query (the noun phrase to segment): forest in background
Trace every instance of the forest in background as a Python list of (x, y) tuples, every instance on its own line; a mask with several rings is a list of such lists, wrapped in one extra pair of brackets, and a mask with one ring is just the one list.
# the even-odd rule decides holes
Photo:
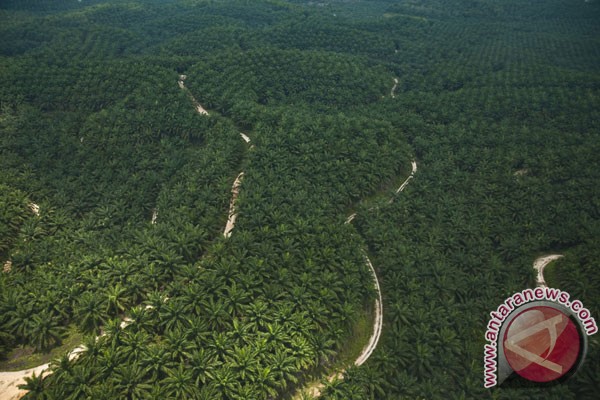
[[(345, 370), (346, 379), (326, 385), (322, 399), (414, 398), (593, 398), (600, 373), (600, 342), (592, 335), (585, 368), (566, 384), (545, 389), (483, 389), (483, 337), (490, 313), (510, 294), (534, 285), (533, 259), (554, 251), (566, 255), (553, 266), (553, 286), (566, 290), (600, 318), (600, 188), (600, 96), (600, 3), (562, 0), (340, 1), (3, 1), (0, 8), (0, 259), (0, 354), (10, 361), (16, 351), (46, 353), (78, 330), (89, 349), (74, 362), (64, 356), (54, 361), (52, 376), (28, 381), (29, 398), (290, 398), (295, 389), (331, 370), (351, 349), (345, 344), (362, 339), (355, 328), (370, 319), (375, 296), (362, 251), (366, 248), (383, 286), (384, 326), (381, 344), (364, 366)], [(233, 182), (240, 170), (246, 172), (238, 200), (238, 220), (230, 239), (222, 238)], [(394, 197), (395, 185), (408, 175), (412, 158), (420, 169), (404, 192)], [(211, 115), (197, 114), (188, 93), (177, 86), (179, 74), (186, 74), (186, 87)], [(343, 223), (352, 211), (359, 211), (352, 225)], [(239, 138), (240, 130), (251, 138), (252, 148)], [(126, 328), (119, 326), (125, 316), (136, 321)], [(109, 334), (94, 341), (101, 329)]]

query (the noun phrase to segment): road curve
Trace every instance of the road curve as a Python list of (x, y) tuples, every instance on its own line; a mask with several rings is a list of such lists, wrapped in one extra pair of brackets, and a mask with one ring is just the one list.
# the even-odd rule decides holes
[(363, 364), (371, 355), (376, 348), (381, 335), (383, 324), (383, 306), (381, 288), (374, 268), (368, 256), (365, 253), (365, 258), (366, 262), (369, 267), (373, 277), (377, 294), (377, 298), (375, 301), (375, 315), (373, 327), (373, 332), (367, 344), (360, 354), (358, 358), (355, 360), (354, 365), (359, 366)]
[(395, 92), (397, 88), (398, 84), (399, 83), (398, 78), (394, 78), (394, 84), (390, 92), (391, 98), (395, 98)]
[(544, 278), (543, 273), (544, 268), (551, 262), (555, 260), (563, 257), (563, 255), (557, 254), (552, 254), (550, 255), (542, 256), (537, 258), (533, 263), (533, 267), (537, 272), (536, 282), (536, 286), (541, 287), (547, 287), (547, 285)]
[(235, 226), (237, 215), (236, 204), (237, 198), (239, 194), (241, 183), (245, 172), (240, 172), (236, 178), (233, 184), (232, 189), (232, 196), (230, 202), (228, 218), (223, 234), (224, 237), (229, 238), (233, 229)]
[(185, 80), (188, 76), (181, 74), (183, 75), (179, 75), (178, 85), (181, 89), (186, 91), (192, 100), (192, 102), (196, 110), (199, 114), (205, 115), (209, 115), (208, 111), (202, 107), (202, 106), (194, 97), (185, 86)]
[[(375, 315), (373, 325), (373, 331), (366, 346), (363, 349), (354, 362), (354, 366), (360, 366), (366, 362), (376, 348), (382, 333), (383, 321), (383, 304), (380, 284), (375, 270), (366, 252), (364, 252), (365, 263), (371, 271), (377, 295), (375, 302)], [(321, 393), (325, 386), (322, 382), (318, 382), (297, 391), (293, 399), (299, 400), (304, 392), (314, 398), (320, 397)], [(414, 159), (411, 163), (412, 168), (411, 173), (396, 191), (395, 194), (402, 192), (414, 176), (418, 169), (417, 163)], [(335, 380), (340, 380), (344, 378), (343, 374), (345, 370), (344, 368), (329, 375), (326, 379), (329, 383)], [(358, 214), (355, 212), (347, 217), (345, 224), (350, 224)], [(393, 201), (393, 197), (389, 202), (390, 203)]]
[[(375, 287), (378, 297), (375, 302), (375, 316), (373, 326), (373, 332), (368, 343), (359, 355), (354, 364), (358, 366), (362, 365), (371, 355), (376, 348), (381, 335), (383, 323), (383, 304), (380, 284), (375, 270), (368, 256), (365, 253), (365, 259), (374, 279)], [(407, 178), (395, 192), (397, 194), (403, 191), (414, 176), (418, 168), (416, 160), (411, 161), (411, 174)], [(346, 223), (351, 223), (356, 216), (356, 212), (346, 219)]]

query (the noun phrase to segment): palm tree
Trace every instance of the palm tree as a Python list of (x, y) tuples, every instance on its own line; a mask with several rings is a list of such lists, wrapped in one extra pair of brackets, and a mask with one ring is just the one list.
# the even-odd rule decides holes
[(155, 263), (148, 263), (148, 266), (142, 271), (146, 278), (144, 280), (147, 291), (152, 290), (157, 291), (167, 280), (167, 275), (165, 272), (163, 267)]
[(336, 355), (335, 346), (335, 341), (323, 334), (313, 334), (310, 338), (310, 342), (314, 350), (315, 356), (315, 365), (319, 366), (326, 365), (330, 362), (332, 357)]
[(85, 350), (79, 354), (77, 358), (78, 363), (84, 364), (89, 367), (95, 367), (103, 350), (103, 346), (105, 342), (104, 337), (97, 337), (94, 335), (87, 335), (83, 338), (83, 342), (81, 347)]
[(43, 373), (36, 375), (34, 371), (31, 377), (24, 377), (25, 383), (23, 384), (19, 384), (18, 387), (19, 389), (28, 391), (27, 397), (36, 400), (43, 400), (48, 398), (45, 392), (46, 385), (43, 377)]
[(315, 365), (315, 354), (314, 350), (305, 337), (300, 336), (296, 336), (292, 338), (291, 345), (291, 351), (296, 363), (296, 367), (299, 369), (305, 369), (311, 367)]
[(104, 326), (104, 331), (106, 335), (106, 341), (114, 348), (118, 348), (122, 343), (122, 337), (123, 331), (126, 326), (125, 322), (118, 318), (115, 318), (108, 320)]
[(239, 316), (243, 307), (248, 301), (248, 294), (244, 290), (240, 288), (234, 283), (226, 290), (224, 298), (225, 311), (230, 315), (235, 316)]
[(169, 360), (169, 355), (165, 346), (159, 343), (152, 343), (145, 347), (139, 361), (143, 367), (146, 374), (149, 374), (151, 381), (156, 381), (163, 378), (166, 375), (165, 368), (171, 367), (175, 364)]
[(253, 382), (256, 388), (259, 392), (264, 398), (273, 398), (278, 394), (278, 389), (282, 389), (281, 383), (277, 381), (277, 374), (273, 371), (271, 367), (260, 367), (256, 373), (251, 376)]
[(225, 357), (225, 362), (242, 380), (246, 380), (249, 377), (254, 375), (258, 366), (258, 353), (253, 348), (248, 346), (242, 347), (234, 346), (233, 349), (230, 349)]
[(248, 383), (241, 385), (235, 394), (233, 398), (237, 400), (248, 399), (255, 399), (264, 398), (264, 393), (258, 388), (256, 384), (252, 383)]
[(184, 331), (186, 339), (199, 345), (206, 343), (207, 338), (210, 337), (210, 330), (207, 323), (203, 318), (199, 317), (190, 317), (190, 326)]
[(120, 349), (122, 356), (130, 362), (138, 360), (142, 354), (144, 350), (148, 345), (151, 341), (152, 338), (144, 331), (140, 331), (128, 330), (123, 333), (123, 343)]
[(234, 343), (239, 346), (243, 346), (249, 343), (253, 337), (250, 333), (252, 325), (242, 322), (237, 318), (233, 320), (231, 331), (229, 333), (232, 340), (236, 342)]
[(119, 397), (119, 393), (115, 385), (111, 380), (106, 380), (108, 381), (101, 382), (90, 387), (86, 391), (88, 394), (88, 399), (101, 400), (113, 400)]
[(350, 382), (354, 381), (359, 387), (364, 388), (367, 393), (362, 394), (361, 399), (368, 396), (370, 399), (381, 398), (385, 398), (389, 392), (384, 391), (385, 380), (381, 373), (378, 369), (367, 369), (361, 370), (357, 368), (349, 368), (346, 372), (346, 379)]
[[(14, 343), (14, 336), (9, 333), (4, 331), (0, 331), (0, 358), (2, 357), (13, 347)], [(1, 319), (0, 320), (0, 326), (5, 326), (5, 320)]]
[(86, 397), (89, 392), (90, 388), (94, 383), (96, 379), (92, 372), (92, 369), (82, 366), (75, 365), (72, 370), (71, 374), (65, 379), (65, 389), (68, 394), (67, 399), (72, 399), (74, 400)]
[(181, 255), (186, 262), (190, 263), (195, 261), (201, 251), (201, 245), (206, 239), (207, 235), (206, 231), (197, 225), (193, 225), (187, 221), (184, 225), (179, 227), (179, 232), (172, 232), (171, 244), (176, 251)]
[(433, 357), (433, 351), (431, 347), (426, 343), (421, 342), (417, 342), (413, 348), (411, 352), (413, 363), (409, 368), (409, 370), (418, 376), (427, 376), (432, 373), (432, 369), (431, 360)]
[(207, 301), (205, 301), (205, 308), (204, 312), (211, 331), (219, 331), (229, 327), (230, 325), (231, 317), (226, 311), (225, 305), (222, 300), (215, 301), (212, 297)]
[(109, 287), (105, 289), (106, 302), (106, 314), (114, 317), (124, 310), (127, 306), (128, 302), (127, 289), (121, 285), (118, 281), (115, 285)]
[(182, 363), (176, 369), (166, 368), (167, 377), (161, 381), (161, 385), (163, 385), (168, 398), (173, 399), (187, 399), (199, 397), (200, 392), (198, 386), (195, 384), (193, 376), (190, 370), (186, 368)]
[(162, 309), (167, 302), (167, 296), (163, 293), (159, 291), (153, 291), (148, 294), (148, 298), (146, 302), (146, 309), (152, 314), (159, 314)]
[(244, 309), (244, 313), (249, 324), (253, 326), (255, 330), (260, 330), (264, 328), (268, 322), (272, 322), (272, 318), (269, 312), (268, 305), (260, 299), (259, 299), (247, 305)]
[(185, 302), (178, 298), (172, 299), (163, 305), (159, 313), (160, 324), (165, 331), (179, 330), (183, 331), (189, 327), (191, 323), (189, 316), (189, 306), (185, 304)]
[(329, 398), (342, 400), (343, 399), (350, 399), (349, 393), (346, 392), (345, 387), (342, 380), (338, 379), (334, 379), (331, 381), (325, 381), (325, 386), (322, 392), (325, 397)]
[(297, 376), (298, 372), (294, 359), (289, 351), (278, 348), (275, 352), (269, 355), (268, 360), (268, 364), (272, 370), (274, 378), (277, 382), (277, 387), (281, 389), (285, 389), (289, 382), (296, 384), (298, 380)]
[(166, 333), (165, 336), (165, 342), (167, 354), (172, 361), (176, 363), (181, 363), (186, 361), (190, 357), (191, 353), (196, 347), (195, 343), (188, 340), (183, 332), (178, 330), (174, 330)]
[[(223, 393), (218, 390), (215, 384), (212, 381), (200, 387), (197, 399), (200, 400), (219, 400), (223, 399)], [(159, 397), (152, 397), (155, 398), (161, 398)]]
[(189, 362), (196, 385), (205, 384), (210, 380), (215, 369), (221, 365), (217, 360), (214, 354), (210, 351), (202, 348), (198, 350), (194, 350), (191, 354)]
[(116, 368), (110, 379), (122, 398), (132, 399), (148, 399), (153, 386), (146, 381), (144, 369), (136, 362), (121, 365)]
[[(203, 284), (194, 282), (186, 283), (182, 288), (182, 292), (180, 296), (181, 300), (185, 305), (189, 311), (189, 314), (193, 315), (198, 316), (202, 315), (202, 311), (204, 306), (204, 296), (198, 295), (205, 290), (205, 286)], [(193, 271), (195, 275), (199, 275), (198, 267), (192, 266)]]
[(111, 279), (111, 281), (119, 282), (123, 284), (127, 282), (129, 278), (135, 271), (135, 265), (130, 261), (119, 256), (110, 257), (99, 265), (98, 268), (104, 270)]
[(64, 353), (59, 357), (53, 360), (50, 364), (50, 369), (53, 373), (52, 378), (57, 384), (61, 384), (65, 382), (72, 373), (74, 367), (74, 363), (71, 359), (68, 353)]
[(290, 342), (290, 338), (289, 333), (285, 330), (284, 325), (280, 324), (276, 322), (276, 323), (266, 325), (266, 331), (264, 336), (267, 340), (268, 344), (271, 348), (278, 348), (279, 346), (283, 346)]
[(111, 376), (116, 368), (123, 364), (125, 360), (122, 356), (120, 351), (116, 348), (112, 347), (104, 347), (100, 352), (98, 356), (98, 363), (99, 369), (101, 376), (105, 378)]
[[(71, 301), (62, 294), (65, 288), (63, 282), (55, 282), (58, 287), (57, 290), (50, 290), (40, 296), (39, 301), (40, 303), (45, 305), (45, 310), (50, 313), (58, 317), (63, 321), (68, 319), (69, 312), (68, 311), (71, 307)], [(46, 276), (42, 279), (46, 280)]]
[(60, 323), (59, 318), (54, 316), (48, 312), (44, 311), (39, 314), (35, 314), (32, 318), (30, 324), (29, 333), (30, 342), (35, 346), (36, 350), (41, 351), (48, 349), (51, 345), (60, 344), (61, 339), (65, 329)]
[(141, 330), (148, 332), (153, 332), (153, 328), (155, 322), (152, 317), (152, 310), (147, 306), (143, 306), (139, 305), (131, 308), (129, 312), (129, 315), (132, 321), (135, 321), (129, 329), (138, 331)]
[(98, 333), (100, 326), (106, 322), (107, 318), (105, 302), (100, 296), (92, 292), (84, 292), (79, 298), (77, 302), (74, 306), (75, 317), (81, 330), (87, 333)]
[(213, 374), (213, 383), (215, 388), (220, 394), (226, 398), (234, 398), (235, 394), (239, 391), (240, 385), (239, 381), (237, 379), (236, 374), (227, 366), (225, 366), (220, 369), (216, 370)]
[(223, 361), (225, 360), (225, 356), (230, 346), (229, 342), (229, 338), (227, 334), (222, 332), (213, 332), (212, 337), (208, 342), (207, 346), (210, 350), (212, 352), (217, 356), (219, 360)]
[(22, 338), (27, 337), (31, 321), (30, 322), (30, 317), (33, 312), (33, 304), (30, 299), (23, 298), (19, 304), (17, 304), (15, 308), (7, 312), (8, 320), (8, 326), (12, 334), (18, 337)]

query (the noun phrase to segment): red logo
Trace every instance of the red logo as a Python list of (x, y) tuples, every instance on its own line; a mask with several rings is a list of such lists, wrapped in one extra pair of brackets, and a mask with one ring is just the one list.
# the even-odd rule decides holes
[(537, 382), (548, 382), (559, 378), (568, 373), (577, 361), (581, 345), (579, 332), (574, 322), (566, 315), (557, 309), (546, 306), (536, 306), (528, 309), (516, 316), (510, 323), (504, 337), (504, 351), (506, 359), (512, 369), (523, 378)]

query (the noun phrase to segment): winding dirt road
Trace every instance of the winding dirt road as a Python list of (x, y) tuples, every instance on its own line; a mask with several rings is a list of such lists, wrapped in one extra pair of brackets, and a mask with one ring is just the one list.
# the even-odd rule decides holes
[[(383, 304), (380, 284), (375, 270), (366, 252), (364, 254), (365, 262), (371, 271), (377, 295), (375, 302), (375, 315), (373, 325), (373, 331), (367, 344), (354, 362), (354, 366), (359, 366), (368, 360), (376, 348), (382, 333), (383, 321)], [(314, 398), (320, 397), (321, 393), (325, 386), (323, 382), (316, 382), (298, 391), (294, 397), (295, 400), (300, 400), (303, 394), (307, 394)], [(418, 167), (414, 159), (411, 163), (412, 168), (411, 173), (396, 191), (395, 194), (402, 192), (406, 187), (417, 171)], [(343, 379), (344, 368), (340, 371), (337, 371), (329, 375), (326, 379), (329, 382)], [(345, 224), (351, 223), (357, 215), (357, 213), (353, 213), (346, 219)], [(389, 202), (390, 204), (393, 200), (393, 197)]]
[(392, 88), (390, 93), (391, 97), (391, 98), (395, 98), (395, 92), (397, 88), (397, 86), (399, 82), (398, 78), (394, 78), (394, 84)]
[(202, 106), (194, 97), (185, 86), (185, 81), (187, 77), (186, 75), (179, 75), (178, 85), (181, 89), (186, 91), (192, 100), (194, 106), (196, 110), (199, 114), (205, 115), (209, 115), (208, 111), (202, 107)]
[(544, 268), (551, 262), (555, 260), (563, 257), (563, 255), (555, 254), (551, 254), (553, 255), (548, 255), (539, 257), (535, 260), (533, 264), (533, 268), (537, 271), (536, 284), (539, 287), (547, 287), (547, 285), (544, 278), (543, 273)]
[(237, 217), (236, 202), (239, 192), (244, 173), (245, 172), (240, 172), (233, 184), (232, 189), (232, 197), (230, 201), (230, 205), (229, 210), (228, 219), (223, 233), (224, 237), (229, 238), (233, 229), (235, 226), (235, 222)]
[[(364, 255), (366, 263), (372, 274), (378, 298), (375, 300), (375, 316), (373, 326), (373, 332), (367, 344), (353, 364), (359, 366), (366, 362), (376, 348), (381, 335), (383, 323), (383, 304), (380, 284), (375, 270), (371, 262), (366, 253)], [(414, 159), (411, 163), (412, 169), (411, 174), (407, 178), (395, 192), (397, 194), (403, 191), (409, 182), (414, 176), (418, 169), (416, 161)], [(345, 222), (350, 224), (357, 214), (353, 213)]]
[[(230, 201), (230, 204), (228, 216), (228, 220), (223, 233), (224, 237), (229, 238), (233, 229), (235, 226), (236, 219), (237, 217), (236, 202), (239, 194), (240, 188), (244, 174), (243, 171), (238, 174), (232, 186), (232, 197)], [(240, 135), (244, 141), (248, 144), (250, 144), (251, 140), (248, 136), (241, 132)], [(253, 146), (250, 147), (252, 150)]]
[(376, 348), (381, 335), (383, 324), (383, 304), (380, 284), (376, 274), (376, 272), (368, 256), (365, 253), (365, 260), (371, 271), (375, 284), (375, 288), (378, 296), (375, 302), (375, 315), (373, 328), (373, 332), (367, 344), (362, 351), (357, 359), (355, 360), (354, 365), (359, 366), (366, 362)]
[[(236, 207), (236, 203), (244, 173), (245, 172), (240, 172), (233, 183), (232, 190), (232, 196), (230, 203), (227, 223), (224, 229), (223, 236), (229, 238), (235, 225), (237, 216)], [(190, 97), (195, 108), (198, 113), (204, 115), (209, 115), (208, 111), (202, 107), (202, 106), (194, 97), (185, 86), (185, 82), (187, 75), (179, 75), (178, 85), (181, 89), (186, 91)], [(240, 132), (241, 138), (248, 144), (251, 142), (250, 138), (245, 134)], [(153, 216), (153, 222), (156, 220)]]
[(414, 178), (414, 176), (418, 169), (417, 164), (415, 160), (414, 159), (411, 163), (412, 169), (411, 173), (407, 178), (396, 191), (395, 193), (397, 194), (403, 191), (408, 184), (410, 180)]

